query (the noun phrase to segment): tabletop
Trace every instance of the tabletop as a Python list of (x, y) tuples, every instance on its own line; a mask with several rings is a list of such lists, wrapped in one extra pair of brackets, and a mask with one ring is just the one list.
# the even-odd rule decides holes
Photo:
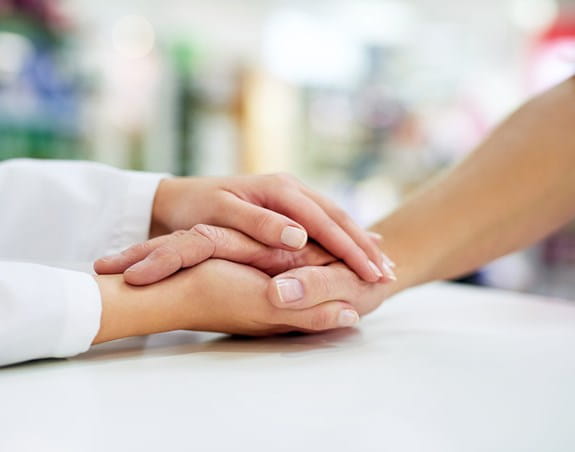
[(25, 451), (309, 451), (480, 452), (489, 451), (575, 451), (575, 303), (498, 291), (447, 284), (436, 284), (413, 289), (385, 302), (378, 311), (362, 320), (358, 328), (317, 335), (243, 340), (214, 334), (180, 332), (123, 340), (94, 347), (91, 351), (73, 359), (42, 361), (0, 369), (0, 452)]

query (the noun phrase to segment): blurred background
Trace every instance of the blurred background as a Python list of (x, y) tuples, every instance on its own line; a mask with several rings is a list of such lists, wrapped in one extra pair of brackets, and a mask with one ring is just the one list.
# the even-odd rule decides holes
[[(0, 0), (0, 160), (21, 157), (95, 160), (124, 168), (170, 172), (180, 175), (222, 175), (289, 171), (339, 202), (360, 224), (367, 225), (394, 209), (403, 198), (443, 168), (468, 153), (495, 124), (527, 98), (571, 75), (575, 66), (575, 0), (113, 0)], [(531, 249), (502, 259), (464, 280), (473, 283), (575, 299), (575, 227), (568, 227)]]

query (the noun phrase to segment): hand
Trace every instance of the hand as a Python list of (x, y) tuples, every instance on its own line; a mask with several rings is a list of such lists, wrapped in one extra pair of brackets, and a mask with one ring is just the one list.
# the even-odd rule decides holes
[(319, 266), (334, 262), (335, 258), (315, 244), (309, 244), (299, 251), (289, 251), (270, 247), (256, 241), (236, 230), (200, 224), (187, 231), (178, 231), (168, 235), (157, 237), (146, 242), (132, 246), (113, 259), (103, 258), (95, 262), (94, 269), (99, 274), (113, 274), (124, 273), (125, 282), (135, 285), (145, 285), (157, 282), (175, 273), (181, 269), (191, 267), (211, 258), (218, 258), (249, 265), (272, 276), (294, 268), (305, 266)]
[(271, 281), (267, 275), (250, 267), (216, 259), (212, 259), (191, 269), (185, 270), (157, 284), (143, 288), (127, 285), (120, 276), (96, 276), (101, 291), (103, 308), (101, 326), (94, 343), (99, 343), (126, 337), (184, 329), (256, 336), (285, 333), (293, 331), (316, 332), (352, 326), (359, 320), (358, 314), (347, 302), (335, 301), (320, 304), (308, 309), (290, 310), (277, 308), (267, 301), (266, 292)]
[(362, 316), (372, 312), (384, 301), (400, 289), (400, 285), (397, 281), (390, 284), (376, 283), (367, 283), (361, 280), (342, 263), (337, 262), (330, 265), (298, 268), (288, 271), (270, 280), (267, 290), (267, 298), (275, 307), (287, 310), (307, 310), (333, 300), (339, 300), (347, 302)]
[(308, 235), (335, 257), (342, 260), (365, 281), (375, 282), (382, 278), (385, 268), (380, 250), (370, 239), (369, 233), (357, 226), (344, 211), (322, 196), (315, 193), (289, 175), (266, 175), (223, 178), (182, 178), (168, 179), (161, 182), (154, 202), (151, 231), (152, 237), (180, 230), (187, 230), (198, 224), (207, 224), (235, 229), (268, 246), (291, 251), (304, 248)]

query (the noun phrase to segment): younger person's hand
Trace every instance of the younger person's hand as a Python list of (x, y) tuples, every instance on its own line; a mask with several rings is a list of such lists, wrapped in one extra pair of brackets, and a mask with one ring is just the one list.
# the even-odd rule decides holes
[(350, 304), (342, 301), (331, 301), (301, 310), (280, 309), (269, 302), (266, 296), (271, 279), (263, 273), (251, 267), (215, 259), (211, 259), (191, 269), (185, 270), (154, 285), (143, 287), (136, 287), (126, 284), (120, 275), (96, 276), (102, 297), (102, 317), (100, 329), (93, 343), (99, 343), (121, 338), (184, 329), (256, 336), (285, 333), (293, 331), (316, 332), (352, 326), (358, 322), (359, 316)]
[(161, 182), (154, 201), (151, 230), (152, 237), (180, 230), (188, 230), (199, 223), (234, 229), (243, 233), (255, 240), (271, 247), (290, 251), (301, 250), (307, 242), (308, 235), (333, 256), (343, 261), (365, 281), (374, 282), (381, 279), (386, 268), (379, 249), (370, 239), (369, 234), (354, 223), (346, 213), (329, 200), (308, 188), (291, 176), (281, 175), (247, 176), (220, 178), (183, 178), (167, 179)]

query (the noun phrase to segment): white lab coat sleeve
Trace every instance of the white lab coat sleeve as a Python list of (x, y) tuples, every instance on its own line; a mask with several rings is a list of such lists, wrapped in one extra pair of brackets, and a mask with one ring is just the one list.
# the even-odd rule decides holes
[(147, 239), (149, 230), (154, 197), (160, 180), (170, 176), (161, 174), (126, 171), (91, 162), (63, 161), (43, 161), (22, 159), (0, 163), (0, 260), (21, 261), (40, 263), (67, 263), (90, 262), (107, 254), (115, 253), (133, 244)]
[(5, 262), (0, 262), (0, 366), (41, 358), (56, 358), (72, 356), (85, 351), (89, 348), (99, 329), (101, 313), (101, 299), (99, 290), (94, 278), (88, 274), (33, 264)]
[(72, 356), (88, 349), (99, 329), (101, 314), (101, 298), (97, 284), (91, 275), (37, 264), (46, 263), (75, 267), (77, 263), (86, 263), (104, 255), (117, 252), (130, 245), (147, 239), (148, 235), (154, 198), (159, 181), (169, 175), (125, 171), (90, 162), (15, 160), (0, 163), (0, 366), (39, 358)]

